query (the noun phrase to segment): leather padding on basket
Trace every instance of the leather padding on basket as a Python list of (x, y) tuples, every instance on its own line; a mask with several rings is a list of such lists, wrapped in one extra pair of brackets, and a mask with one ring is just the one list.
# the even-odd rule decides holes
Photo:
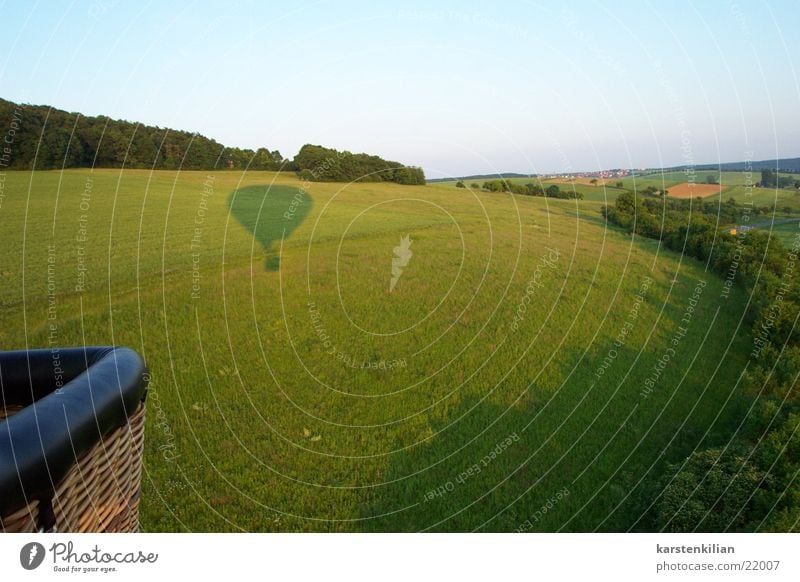
[(125, 347), (86, 347), (0, 352), (0, 405), (18, 404), (26, 407), (0, 423), (0, 516), (13, 511), (36, 499), (46, 498), (79, 458), (113, 430), (126, 423), (146, 394), (147, 370), (143, 361), (137, 353)]

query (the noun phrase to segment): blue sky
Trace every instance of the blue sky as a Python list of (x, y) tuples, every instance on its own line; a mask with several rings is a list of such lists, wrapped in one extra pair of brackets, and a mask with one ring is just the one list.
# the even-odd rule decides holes
[(373, 153), (425, 168), (429, 177), (503, 171), (551, 172), (685, 164), (800, 156), (800, 4), (796, 2), (514, 2), (491, 5), (486, 2), (204, 2), (170, 3), (97, 0), (86, 2), (2, 2), (0, 10), (0, 97), (198, 132), (232, 146), (276, 148), (291, 157), (304, 142)]

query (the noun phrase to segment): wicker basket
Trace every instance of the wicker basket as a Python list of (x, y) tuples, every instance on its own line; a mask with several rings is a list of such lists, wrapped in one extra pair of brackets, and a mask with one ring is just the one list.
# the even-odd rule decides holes
[[(59, 351), (59, 367), (68, 382), (53, 390), (53, 351), (0, 352), (0, 375), (3, 399), (0, 406), (0, 532), (134, 532), (138, 530), (138, 511), (142, 461), (147, 373), (139, 356), (126, 348), (72, 348)], [(43, 372), (40, 365), (45, 354), (49, 365)], [(27, 402), (16, 402), (25, 399), (24, 383), (28, 383)], [(41, 383), (48, 384), (52, 390), (40, 388)], [(18, 369), (27, 362), (23, 372)]]

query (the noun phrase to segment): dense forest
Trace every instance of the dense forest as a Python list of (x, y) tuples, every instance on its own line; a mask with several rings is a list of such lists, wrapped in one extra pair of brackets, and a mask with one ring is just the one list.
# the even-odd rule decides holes
[(12, 127), (14, 132), (6, 142), (10, 151), (6, 166), (13, 169), (52, 169), (86, 167), (117, 167), (190, 170), (224, 168), (247, 168), (255, 170), (275, 170), (288, 165), (280, 153), (262, 148), (257, 150), (230, 148), (199, 134), (151, 126), (99, 116), (94, 117), (63, 111), (46, 106), (20, 105), (0, 99), (0, 119), (5, 127)]
[(339, 151), (317, 145), (305, 144), (294, 158), (294, 165), (302, 179), (317, 181), (349, 182), (353, 181), (370, 182), (392, 182), (408, 185), (425, 185), (425, 175), (421, 168), (405, 166), (398, 162), (388, 161), (379, 157), (362, 153), (356, 154), (346, 151)]
[(765, 231), (749, 230), (735, 235), (719, 231), (718, 222), (739, 221), (750, 211), (732, 202), (723, 205), (720, 219), (710, 205), (689, 201), (652, 200), (626, 192), (620, 194), (614, 206), (606, 207), (604, 213), (608, 221), (639, 235), (660, 240), (667, 248), (698, 258), (726, 281), (726, 286), (738, 285), (745, 289), (751, 300), (748, 316), (752, 327), (753, 347), (749, 365), (743, 374), (741, 387), (758, 398), (743, 427), (728, 445), (698, 450), (682, 463), (669, 465), (665, 480), (652, 490), (657, 499), (652, 516), (652, 529), (674, 531), (796, 531), (800, 520), (800, 401), (794, 386), (800, 371), (800, 330), (796, 325), (800, 312), (800, 269), (796, 263), (800, 252), (800, 237), (789, 250)]
[(421, 168), (409, 167), (368, 154), (354, 154), (306, 144), (293, 160), (284, 159), (279, 151), (260, 148), (256, 150), (227, 147), (214, 140), (195, 133), (151, 126), (101, 116), (93, 117), (64, 111), (46, 106), (22, 105), (0, 99), (0, 122), (7, 128), (0, 166), (12, 169), (54, 169), (87, 167), (204, 170), (219, 169), (280, 170), (297, 171), (302, 178), (314, 181), (385, 181), (403, 184), (425, 184), (425, 177)]

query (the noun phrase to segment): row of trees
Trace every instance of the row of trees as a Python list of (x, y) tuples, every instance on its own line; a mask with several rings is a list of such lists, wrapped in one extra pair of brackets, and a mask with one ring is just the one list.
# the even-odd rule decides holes
[(362, 153), (356, 154), (346, 151), (341, 151), (317, 145), (306, 144), (300, 150), (293, 160), (293, 166), (298, 172), (300, 178), (311, 181), (323, 181), (346, 182), (358, 181), (365, 182), (393, 182), (406, 185), (425, 185), (425, 176), (422, 168), (405, 166), (398, 162), (388, 161), (376, 156)]
[(757, 185), (765, 188), (800, 189), (800, 179), (790, 175), (781, 176), (772, 170), (761, 170), (761, 180)]
[[(690, 212), (697, 228), (700, 221), (707, 223), (713, 230), (720, 225), (742, 223), (747, 215), (747, 220), (761, 216), (770, 216), (774, 209), (769, 206), (740, 206), (732, 197), (723, 203), (702, 199), (650, 198), (642, 197), (636, 201), (647, 212), (639, 215), (638, 233), (653, 238), (660, 238), (663, 233), (676, 231), (678, 224), (685, 223)], [(621, 193), (621, 206), (627, 210), (619, 214), (618, 207), (607, 208), (606, 212), (612, 217), (612, 221), (630, 229), (632, 225), (627, 222), (633, 219), (633, 204), (634, 194), (630, 192)], [(662, 232), (662, 219), (665, 225)]]
[(283, 170), (297, 171), (302, 178), (315, 181), (386, 181), (404, 184), (426, 184), (422, 168), (411, 167), (365, 154), (354, 154), (313, 145), (305, 145), (293, 160), (284, 159), (279, 151), (260, 148), (256, 150), (227, 147), (214, 140), (195, 133), (179, 131), (109, 118), (104, 116), (91, 117), (43, 106), (23, 105), (0, 99), (0, 123), (10, 131), (4, 137), (3, 146), (12, 152), (3, 159), (3, 166), (13, 169), (52, 169), (86, 167), (204, 170), (218, 169)]
[[(552, 184), (545, 188), (538, 184), (529, 183), (524, 185), (507, 181), (502, 179), (485, 181), (481, 187), (476, 183), (471, 184), (472, 189), (479, 189), (490, 192), (503, 192), (531, 196), (565, 199), (583, 199), (583, 194), (577, 191), (568, 189), (564, 190), (560, 189), (558, 185)], [(456, 187), (461, 188), (467, 188), (462, 180), (456, 183)]]
[(255, 150), (226, 147), (215, 140), (193, 133), (116, 120), (103, 116), (92, 117), (51, 108), (46, 106), (20, 105), (0, 99), (0, 119), (7, 125), (6, 120), (19, 119), (14, 133), (5, 144), (11, 151), (8, 167), (18, 169), (50, 169), (84, 167), (117, 167), (196, 170), (234, 167), (258, 170), (277, 170), (287, 165), (279, 151), (262, 148)]
[[(669, 465), (663, 481), (657, 489), (652, 528), (673, 531), (787, 531), (800, 527), (800, 454), (800, 399), (793, 388), (800, 369), (800, 329), (794, 326), (800, 314), (800, 271), (794, 263), (797, 258), (765, 231), (752, 230), (745, 234), (733, 235), (718, 231), (716, 214), (709, 205), (681, 201), (641, 200), (630, 192), (620, 194), (614, 206), (604, 208), (604, 214), (609, 221), (640, 235), (660, 239), (667, 247), (707, 262), (709, 268), (724, 277), (730, 276), (732, 265), (737, 265), (733, 281), (745, 289), (752, 300), (748, 319), (762, 348), (744, 374), (744, 389), (759, 395), (754, 413), (748, 415), (747, 423), (728, 446), (707, 448), (693, 453), (685, 462)], [(724, 213), (724, 220), (741, 218), (742, 208), (731, 201), (715, 209)]]

